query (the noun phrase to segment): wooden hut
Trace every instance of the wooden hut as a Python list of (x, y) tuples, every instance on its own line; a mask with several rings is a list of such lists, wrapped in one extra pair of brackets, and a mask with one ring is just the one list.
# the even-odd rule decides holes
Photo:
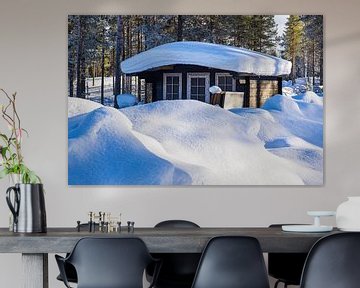
[(242, 107), (259, 107), (270, 97), (276, 94), (281, 94), (282, 88), (282, 76), (290, 74), (292, 63), (280, 58), (242, 48), (216, 44), (199, 42), (172, 42), (147, 50), (125, 60), (121, 64), (121, 69), (126, 75), (135, 76), (145, 80), (147, 97), (151, 101), (183, 99), (192, 99), (211, 103), (209, 88), (214, 85), (219, 86), (223, 91), (232, 92), (238, 92), (239, 97), (243, 97)]

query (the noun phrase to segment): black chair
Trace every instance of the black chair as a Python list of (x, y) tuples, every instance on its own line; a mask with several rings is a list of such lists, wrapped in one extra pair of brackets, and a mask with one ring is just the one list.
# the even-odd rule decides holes
[[(201, 255), (202, 254), (190, 253), (158, 253), (152, 255), (162, 261), (162, 266), (156, 281), (155, 286), (157, 288), (190, 288), (192, 284)], [(167, 220), (159, 223), (154, 226), (159, 229), (166, 228), (200, 228), (198, 225), (190, 221), (184, 220)], [(150, 266), (147, 270), (147, 280), (152, 279), (153, 272), (153, 268)]]
[(221, 236), (210, 239), (202, 255), (192, 288), (269, 288), (269, 285), (266, 268), (260, 245), (256, 238), (244, 236)]
[[(308, 253), (268, 253), (268, 274), (277, 280), (273, 288), (277, 288), (280, 283), (283, 283), (285, 288), (289, 285), (300, 285), (300, 280), (307, 254)], [(279, 228), (283, 225), (288, 225), (286, 224), (273, 224), (268, 227), (273, 228)]]
[[(77, 274), (75, 269), (74, 266), (69, 263), (65, 262), (64, 264), (66, 277), (67, 277), (67, 281), (73, 283), (77, 283)], [(80, 225), (80, 229), (84, 229), (88, 230), (89, 228), (89, 224), (87, 223), (83, 223)], [(60, 281), (64, 282), (61, 276), (61, 274), (59, 274), (56, 279)], [(99, 229), (99, 224), (97, 223), (95, 223), (95, 229)], [(67, 258), (69, 255), (69, 253), (67, 253), (66, 256)]]
[[(143, 275), (144, 271), (148, 265), (157, 261), (151, 257), (145, 244), (141, 239), (137, 238), (83, 238), (78, 241), (70, 255), (66, 259), (56, 254), (55, 256), (60, 272), (60, 274), (66, 287), (70, 287), (65, 270), (65, 262), (73, 265), (76, 270), (78, 283), (77, 288), (99, 287), (104, 288), (143, 288)], [(156, 276), (159, 270), (159, 265), (157, 265), (154, 273), (156, 281)], [(152, 282), (150, 287), (154, 287)]]
[(347, 233), (342, 233), (334, 234), (322, 238), (316, 242), (310, 251), (307, 259), (305, 265), (301, 281), (300, 288), (356, 288), (360, 287), (360, 232), (349, 232)]

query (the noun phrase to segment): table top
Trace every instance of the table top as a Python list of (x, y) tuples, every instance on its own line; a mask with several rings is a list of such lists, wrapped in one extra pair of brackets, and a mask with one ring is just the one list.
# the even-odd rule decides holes
[(304, 252), (308, 252), (314, 243), (322, 237), (330, 234), (339, 233), (336, 229), (328, 233), (305, 233), (283, 232), (280, 227), (264, 228), (232, 228), (135, 228), (133, 232), (128, 232), (126, 228), (119, 232), (104, 233), (99, 231), (95, 232), (84, 231), (78, 232), (76, 228), (48, 228), (48, 233), (29, 233), (25, 234), (9, 232), (7, 228), (0, 228), (0, 253), (61, 253), (70, 252), (78, 240), (84, 237), (139, 237), (145, 242), (150, 252), (155, 253), (201, 253), (209, 239), (216, 236), (229, 235), (251, 236), (258, 239), (262, 248), (263, 252), (292, 252), (297, 253)]

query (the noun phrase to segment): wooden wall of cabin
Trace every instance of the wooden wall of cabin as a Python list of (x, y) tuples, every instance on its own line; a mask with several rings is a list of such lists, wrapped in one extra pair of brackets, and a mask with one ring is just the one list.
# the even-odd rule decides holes
[(277, 79), (279, 78), (273, 79), (265, 79), (259, 78), (257, 79), (250, 79), (249, 84), (249, 92), (248, 103), (248, 107), (254, 108), (258, 108), (262, 106), (268, 98), (275, 95), (279, 93), (279, 87), (280, 89), (279, 82), (281, 86), (281, 80)]
[[(263, 76), (259, 77), (255, 76), (242, 76), (236, 79), (236, 92), (244, 92), (244, 107), (258, 108), (262, 106), (269, 97), (277, 94), (281, 94), (282, 84), (282, 77)], [(151, 97), (146, 97), (147, 99), (151, 98), (152, 102), (158, 101), (163, 99), (163, 73), (182, 73), (182, 92), (181, 99), (187, 99), (187, 73), (210, 73), (210, 86), (215, 85), (215, 73), (223, 73), (228, 71), (221, 70), (189, 65), (189, 66), (182, 65), (173, 67), (173, 69), (160, 70), (156, 71), (148, 71), (139, 75), (140, 78), (145, 79), (147, 83), (152, 83), (152, 93)]]
[[(182, 73), (182, 92), (181, 99), (187, 99), (187, 73), (209, 73), (210, 77), (210, 87), (215, 85), (215, 77), (216, 73), (227, 73), (231, 74), (231, 72), (229, 71), (192, 65), (177, 65), (171, 67), (171, 69), (169, 65), (166, 69), (152, 71), (148, 71), (141, 73), (138, 75), (141, 79), (145, 79), (146, 83), (152, 83), (153, 88), (152, 93), (152, 102), (163, 100), (163, 73)], [(244, 92), (245, 85), (236, 80), (236, 92)]]

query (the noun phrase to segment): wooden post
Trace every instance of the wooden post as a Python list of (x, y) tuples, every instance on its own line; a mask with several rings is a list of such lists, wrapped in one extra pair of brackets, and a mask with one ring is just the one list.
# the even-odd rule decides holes
[(277, 80), (278, 84), (278, 92), (277, 93), (281, 95), (282, 95), (282, 77), (279, 77), (277, 78), (278, 82)]
[(244, 100), (244, 105), (242, 106), (246, 107), (250, 107), (250, 76), (245, 76), (245, 83)]
[(261, 82), (258, 77), (256, 80), (256, 108), (260, 108), (261, 104)]
[(23, 288), (48, 288), (48, 254), (37, 254), (23, 253), (22, 258)]

